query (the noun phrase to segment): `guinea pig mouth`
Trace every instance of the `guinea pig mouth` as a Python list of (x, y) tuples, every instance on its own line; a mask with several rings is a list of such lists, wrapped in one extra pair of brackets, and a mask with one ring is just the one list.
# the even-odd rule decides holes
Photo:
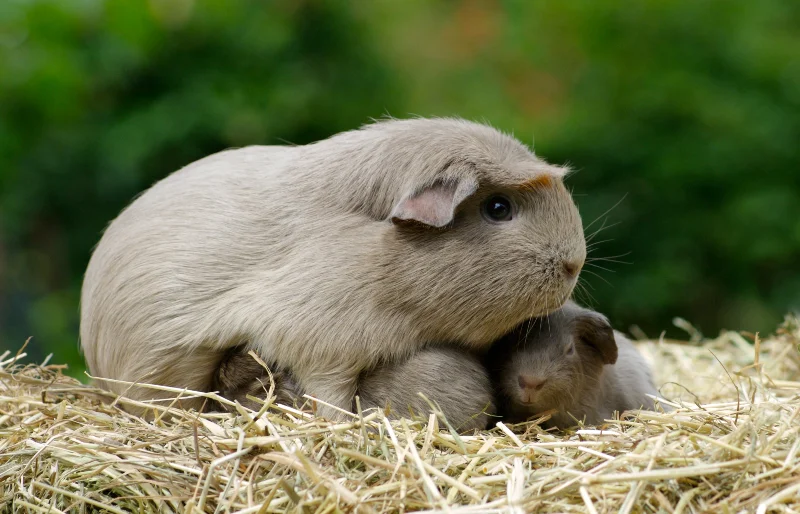
[(541, 403), (541, 397), (537, 395), (531, 394), (525, 394), (525, 392), (520, 392), (518, 395), (518, 400), (520, 404), (530, 408), (536, 407), (537, 405)]
[(517, 401), (527, 409), (544, 412), (553, 408), (558, 403), (556, 399), (552, 397), (551, 390), (544, 390), (535, 392), (531, 391), (520, 390), (517, 394)]
[(559, 310), (565, 304), (572, 294), (573, 288), (570, 287), (558, 292), (554, 294), (546, 301), (535, 304), (535, 312), (531, 313), (533, 317), (541, 317), (549, 315)]
[(564, 306), (564, 305), (569, 299), (572, 294), (574, 287), (569, 287), (564, 289), (558, 297), (557, 302), (557, 307), (553, 308), (552, 312), (557, 310)]

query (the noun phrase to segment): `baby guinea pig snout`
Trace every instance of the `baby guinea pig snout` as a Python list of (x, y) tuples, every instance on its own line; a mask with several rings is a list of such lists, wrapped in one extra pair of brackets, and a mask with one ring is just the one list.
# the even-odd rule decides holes
[(502, 381), (502, 386), (508, 396), (515, 401), (535, 411), (543, 411), (556, 408), (572, 397), (574, 392), (583, 388), (583, 382), (598, 370), (587, 370), (577, 353), (575, 339), (571, 333), (550, 333), (545, 319), (540, 318), (530, 322), (536, 325), (527, 328), (532, 333), (536, 333), (550, 340), (544, 341), (540, 337), (529, 335), (527, 340), (528, 344), (511, 352), (507, 371)]

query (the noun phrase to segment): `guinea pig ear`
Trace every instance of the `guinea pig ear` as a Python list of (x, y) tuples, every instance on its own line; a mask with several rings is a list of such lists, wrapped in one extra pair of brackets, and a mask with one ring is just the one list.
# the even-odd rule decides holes
[(448, 181), (438, 181), (419, 190), (405, 196), (394, 208), (390, 216), (391, 221), (396, 224), (416, 223), (431, 227), (441, 228), (453, 222), (456, 209), (460, 204), (477, 190), (478, 186), (477, 180), (471, 177)]
[(576, 337), (597, 350), (601, 356), (604, 364), (613, 364), (617, 361), (618, 355), (618, 350), (613, 330), (607, 318), (600, 313), (592, 312), (579, 315), (575, 322)]

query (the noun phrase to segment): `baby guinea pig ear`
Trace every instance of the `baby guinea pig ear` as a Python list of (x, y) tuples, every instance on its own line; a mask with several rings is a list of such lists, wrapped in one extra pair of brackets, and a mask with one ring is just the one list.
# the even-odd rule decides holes
[(613, 364), (617, 361), (618, 355), (618, 350), (613, 330), (607, 318), (599, 313), (591, 311), (587, 311), (578, 315), (575, 321), (575, 336), (598, 351), (602, 359), (604, 364)]
[(437, 228), (441, 228), (449, 224), (453, 221), (456, 208), (478, 189), (478, 181), (472, 177), (464, 177), (458, 179), (440, 180), (419, 190), (406, 195), (395, 206), (390, 216), (393, 223), (398, 224), (414, 223)]

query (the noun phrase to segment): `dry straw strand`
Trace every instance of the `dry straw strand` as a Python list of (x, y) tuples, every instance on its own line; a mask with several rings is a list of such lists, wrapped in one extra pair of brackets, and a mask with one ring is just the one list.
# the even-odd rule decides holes
[[(578, 427), (561, 432), (541, 430), (538, 419), (518, 426), (498, 423), (490, 430), (468, 434), (455, 433), (440, 413), (421, 419), (389, 420), (382, 411), (358, 409), (345, 423), (331, 424), (297, 408), (276, 403), (272, 389), (259, 411), (251, 411), (211, 393), (151, 386), (175, 395), (171, 405), (148, 404), (113, 395), (64, 375), (62, 366), (49, 363), (25, 364), (25, 349), (0, 354), (0, 512), (131, 512), (254, 513), (287, 512), (449, 512), (453, 513), (582, 512), (800, 512), (800, 324), (795, 316), (789, 316), (773, 335), (722, 332), (717, 338), (701, 340), (688, 324), (692, 341), (654, 340), (635, 343), (653, 366), (660, 388), (657, 401), (673, 410), (630, 413), (599, 426)], [(181, 411), (178, 399), (195, 396), (232, 405), (236, 414)], [(157, 420), (149, 423), (120, 409), (127, 405), (149, 408)]]

